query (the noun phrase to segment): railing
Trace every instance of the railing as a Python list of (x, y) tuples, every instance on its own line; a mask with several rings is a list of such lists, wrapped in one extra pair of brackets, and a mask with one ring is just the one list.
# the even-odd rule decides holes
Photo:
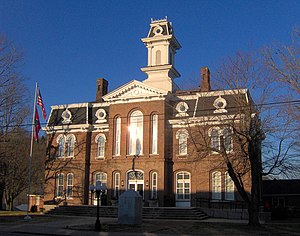
[(242, 210), (247, 209), (247, 206), (245, 202), (243, 201), (233, 201), (213, 199), (200, 198), (196, 198), (196, 206), (199, 207), (207, 208), (222, 209), (238, 210)]

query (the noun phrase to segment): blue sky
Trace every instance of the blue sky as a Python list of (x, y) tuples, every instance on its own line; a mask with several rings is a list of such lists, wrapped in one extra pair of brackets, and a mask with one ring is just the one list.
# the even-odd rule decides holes
[(96, 79), (102, 77), (106, 78), (109, 82), (110, 91), (134, 79), (142, 81), (147, 76), (139, 69), (147, 65), (147, 51), (140, 39), (147, 36), (149, 28), (150, 18), (159, 19), (166, 17), (173, 23), (175, 35), (182, 47), (176, 55), (176, 67), (182, 77), (176, 80), (179, 85), (195, 83), (200, 80), (199, 68), (203, 66), (209, 66), (213, 77), (214, 70), (223, 58), (234, 54), (238, 50), (258, 49), (273, 42), (289, 43), (290, 39), (290, 33), (294, 27), (300, 26), (300, 1), (287, 0), (261, 1), (208, 1), (194, 0), (178, 1), (154, 0), (150, 1), (134, 0), (98, 0), (69, 1), (63, 0), (0, 0), (0, 32), (4, 34), (25, 52), (24, 63), (20, 69), (27, 79), (26, 84), (34, 91), (35, 81), (38, 81), (48, 113), (51, 105), (92, 101), (95, 99)]

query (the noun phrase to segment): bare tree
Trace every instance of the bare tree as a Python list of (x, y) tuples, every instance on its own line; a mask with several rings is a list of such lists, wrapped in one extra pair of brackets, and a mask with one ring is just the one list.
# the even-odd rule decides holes
[[(299, 171), (295, 173), (293, 167), (297, 166), (297, 159), (299, 158), (300, 144), (299, 138), (300, 130), (300, 59), (300, 30), (296, 28), (292, 31), (291, 38), (291, 42), (288, 44), (274, 44), (263, 49), (264, 64), (271, 76), (271, 81), (278, 83), (284, 92), (282, 96), (282, 101), (285, 103), (281, 110), (281, 116), (289, 116), (289, 121), (292, 125), (292, 129), (281, 126), (281, 133), (283, 129), (286, 135), (295, 142), (293, 145), (288, 147), (293, 154), (293, 159), (290, 163), (293, 165), (285, 171), (281, 170), (281, 174), (283, 172), (291, 173), (299, 175)], [(280, 160), (275, 159), (276, 165), (280, 164)], [(284, 155), (283, 151), (280, 155)]]
[(9, 42), (3, 35), (0, 35), (0, 128), (0, 156), (1, 174), (0, 187), (1, 185), (0, 194), (0, 199), (2, 199), (4, 192), (8, 185), (5, 183), (4, 178), (8, 170), (7, 168), (10, 161), (11, 155), (16, 154), (13, 150), (17, 151), (15, 147), (11, 145), (12, 135), (16, 130), (19, 127), (25, 123), (28, 117), (29, 109), (27, 105), (28, 99), (26, 86), (23, 83), (23, 76), (19, 73), (18, 68), (22, 59), (22, 54), (14, 47), (13, 43)]
[(300, 95), (300, 72), (299, 74), (300, 68), (300, 29), (295, 29), (292, 33), (291, 39), (291, 43), (288, 45), (281, 44), (268, 47), (263, 50), (263, 53), (265, 61), (264, 61), (273, 77), (274, 80), (288, 85), (290, 89), (294, 91)]
[[(247, 204), (249, 216), (249, 225), (259, 225), (259, 207), (261, 204), (261, 187), (262, 175), (273, 174), (280, 174), (286, 170), (290, 169), (292, 165), (289, 151), (294, 144), (293, 140), (289, 139), (289, 133), (292, 126), (287, 114), (281, 116), (280, 109), (274, 109), (274, 105), (277, 105), (274, 95), (277, 90), (269, 81), (270, 76), (264, 67), (259, 54), (246, 53), (238, 52), (234, 57), (230, 57), (221, 65), (216, 74), (217, 88), (221, 91), (225, 89), (229, 89), (233, 99), (226, 109), (226, 113), (216, 113), (207, 123), (220, 123), (219, 144), (215, 145), (213, 134), (209, 135), (209, 130), (215, 125), (209, 125), (205, 128), (191, 126), (190, 131), (192, 142), (195, 147), (200, 160), (211, 153), (218, 153), (221, 158), (221, 162), (216, 161), (215, 165), (226, 170), (231, 178), (239, 194)], [(191, 119), (186, 122), (192, 124)], [(249, 96), (251, 90), (253, 97)], [(246, 188), (251, 185), (251, 190)], [(262, 149), (264, 154), (262, 159)], [(247, 183), (250, 179), (251, 183)], [(285, 127), (283, 130), (281, 126)]]

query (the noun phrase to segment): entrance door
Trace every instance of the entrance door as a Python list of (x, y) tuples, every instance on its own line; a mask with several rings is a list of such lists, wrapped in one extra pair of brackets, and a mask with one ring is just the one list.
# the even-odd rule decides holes
[(190, 173), (186, 172), (180, 172), (176, 174), (176, 206), (179, 207), (190, 207)]
[(143, 172), (139, 171), (132, 171), (128, 173), (128, 185), (127, 189), (131, 189), (138, 192), (143, 198), (144, 187), (144, 183)]

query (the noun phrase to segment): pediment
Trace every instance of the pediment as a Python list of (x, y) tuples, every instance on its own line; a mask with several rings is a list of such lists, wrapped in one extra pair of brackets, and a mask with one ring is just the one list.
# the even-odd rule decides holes
[(125, 100), (142, 98), (159, 97), (160, 97), (167, 94), (165, 91), (157, 89), (145, 84), (142, 82), (135, 80), (132, 81), (103, 96), (104, 101), (108, 101)]

